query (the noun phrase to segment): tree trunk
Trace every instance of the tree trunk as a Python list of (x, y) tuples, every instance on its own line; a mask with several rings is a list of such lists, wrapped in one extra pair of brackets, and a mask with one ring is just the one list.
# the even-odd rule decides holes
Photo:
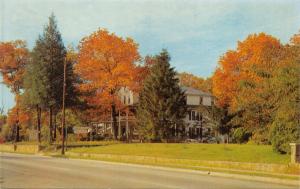
[(52, 118), (53, 117), (52, 114), (53, 114), (52, 107), (50, 107), (49, 110), (49, 133), (50, 131), (49, 136), (49, 141), (51, 144), (53, 140), (53, 136), (52, 138), (53, 135)]
[(17, 122), (14, 126), (14, 134), (15, 132), (14, 141), (14, 151), (18, 150), (17, 149), (18, 134), (18, 130), (17, 126), (18, 128), (17, 124)]
[(16, 122), (16, 126), (15, 133), (16, 131), (15, 139), (15, 143), (19, 142), (19, 133), (20, 127), (19, 129), (19, 124), (20, 123)]
[(200, 123), (200, 139), (202, 143), (203, 135), (203, 126), (202, 128), (203, 124), (203, 118), (201, 114)]
[(120, 113), (120, 109), (118, 112), (118, 138), (120, 141), (122, 137), (121, 134), (121, 126)]
[(227, 144), (229, 144), (230, 135), (228, 131), (227, 138)]
[(55, 142), (56, 140), (56, 132), (57, 128), (56, 121), (56, 111), (54, 114), (54, 121), (53, 119), (54, 123), (54, 129), (53, 138)]
[(112, 127), (113, 131), (114, 139), (117, 140), (118, 132), (117, 124), (116, 111), (116, 107), (114, 104), (111, 106), (112, 112)]
[(37, 112), (37, 136), (38, 142), (40, 145), (41, 141), (41, 109), (37, 104), (36, 108)]
[(128, 110), (126, 110), (126, 141), (129, 142), (129, 129), (128, 116)]
[(15, 133), (16, 131), (15, 140), (16, 143), (19, 142), (19, 111), (17, 107), (17, 119), (15, 125), (16, 123), (16, 128)]

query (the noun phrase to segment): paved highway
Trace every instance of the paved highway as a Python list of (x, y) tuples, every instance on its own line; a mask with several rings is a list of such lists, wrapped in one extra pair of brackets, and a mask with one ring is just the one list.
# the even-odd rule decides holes
[(234, 179), (200, 174), (192, 172), (185, 172), (167, 169), (168, 170), (154, 168), (112, 163), (98, 161), (54, 158), (39, 156), (1, 153), (1, 176), (0, 180), (1, 184), (0, 188), (89, 188), (107, 188), (114, 189), (143, 188), (147, 189), (184, 188), (191, 188), (199, 189), (203, 188), (212, 189), (262, 189), (274, 189), (297, 188), (297, 187), (266, 183)]

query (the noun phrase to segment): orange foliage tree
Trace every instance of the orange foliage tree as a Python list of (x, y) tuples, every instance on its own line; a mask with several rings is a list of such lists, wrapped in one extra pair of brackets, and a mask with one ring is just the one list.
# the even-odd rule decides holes
[(272, 91), (274, 91), (274, 87), (272, 87), (270, 78), (274, 77), (274, 72), (278, 67), (283, 55), (283, 47), (277, 39), (269, 35), (263, 33), (257, 34), (249, 35), (246, 40), (239, 42), (236, 50), (229, 51), (219, 59), (219, 66), (213, 76), (213, 93), (217, 98), (220, 106), (228, 110), (231, 114), (237, 114), (230, 122), (234, 125), (238, 127), (242, 126), (254, 133), (253, 138), (259, 135), (258, 140), (266, 142), (267, 138), (267, 128), (272, 119), (271, 116), (274, 110), (274, 106), (275, 100), (272, 96)]
[[(15, 99), (16, 99), (16, 105), (8, 111), (7, 124), (14, 129), (14, 134), (18, 137), (24, 138), (26, 135), (27, 129), (31, 127), (33, 123), (34, 119), (34, 116), (32, 110), (25, 107), (21, 105), (22, 97), (23, 96), (17, 95)], [(17, 127), (14, 126), (17, 125)]]
[(16, 116), (14, 120), (15, 121), (13, 125), (16, 126), (15, 135), (16, 133), (15, 140), (18, 141), (19, 139), (19, 116), (20, 114), (18, 113), (19, 107), (19, 103), (17, 103), (20, 93), (20, 89), (22, 89), (23, 85), (23, 80), (25, 71), (25, 67), (28, 62), (29, 58), (29, 52), (27, 48), (26, 49), (26, 45), (25, 41), (17, 40), (16, 41), (8, 42), (1, 42), (0, 45), (0, 72), (3, 78), (3, 82), (8, 86), (15, 95), (15, 100), (17, 105), (15, 106)]
[(238, 42), (237, 50), (231, 50), (227, 52), (220, 58), (219, 62), (219, 66), (216, 70), (212, 78), (213, 82), (213, 94), (217, 97), (219, 105), (223, 107), (228, 106), (233, 107), (231, 108), (236, 109), (236, 104), (238, 99), (236, 98), (241, 88), (242, 81), (247, 81), (249, 85), (254, 82), (260, 82), (262, 78), (263, 71), (269, 70), (271, 72), (273, 67), (276, 63), (275, 58), (279, 56), (279, 53), (281, 46), (280, 42), (272, 36), (261, 33), (259, 34), (249, 35), (246, 40), (242, 42)]
[(79, 46), (78, 63), (75, 67), (75, 70), (83, 81), (79, 87), (81, 91), (89, 94), (86, 99), (89, 104), (94, 105), (105, 111), (110, 110), (113, 119), (112, 124), (114, 131), (114, 137), (117, 138), (116, 115), (117, 108), (121, 105), (118, 95), (119, 90), (123, 87), (127, 87), (131, 89), (136, 89), (138, 84), (136, 80), (136, 67), (135, 62), (140, 61), (140, 56), (138, 52), (138, 45), (130, 38), (124, 39), (115, 35), (114, 33), (110, 33), (106, 30), (100, 29), (89, 36), (82, 39)]
[(291, 44), (296, 46), (300, 46), (300, 29), (297, 34), (294, 34), (292, 38), (290, 40)]
[(180, 84), (188, 87), (192, 87), (206, 92), (211, 92), (211, 79), (209, 78), (205, 79), (200, 77), (198, 77), (194, 75), (189, 73), (183, 72), (178, 75), (180, 80)]
[(24, 73), (25, 71), (25, 65), (27, 64), (29, 57), (29, 52), (24, 41), (18, 40), (17, 41), (7, 42), (1, 42), (0, 45), (0, 73), (2, 74), (3, 78), (3, 82), (10, 88), (13, 93), (18, 94), (22, 86)]

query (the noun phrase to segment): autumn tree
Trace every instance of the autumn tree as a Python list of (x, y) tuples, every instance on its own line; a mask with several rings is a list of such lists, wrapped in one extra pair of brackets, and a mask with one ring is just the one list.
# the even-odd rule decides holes
[(231, 120), (232, 125), (245, 127), (253, 133), (252, 138), (261, 142), (268, 143), (268, 126), (272, 120), (272, 115), (274, 111), (273, 107), (275, 102), (271, 92), (275, 89), (270, 83), (270, 78), (274, 77), (274, 72), (277, 68), (278, 61), (282, 58), (282, 46), (278, 40), (271, 36), (261, 33), (259, 34), (249, 35), (246, 40), (239, 42), (236, 51), (230, 50), (219, 60), (219, 67), (216, 71), (213, 77), (213, 94), (217, 97), (219, 106), (228, 107), (229, 113), (238, 115)]
[[(24, 41), (18, 40), (17, 41), (7, 42), (1, 42), (0, 45), (0, 72), (3, 78), (3, 83), (7, 85), (15, 95), (16, 102), (20, 95), (21, 90), (23, 87), (23, 83), (24, 77), (25, 67), (29, 60), (29, 52)], [(18, 111), (19, 107), (17, 106), (20, 104), (17, 104), (16, 109), (16, 114), (17, 116), (13, 125), (14, 129), (16, 133), (15, 138), (16, 142), (19, 141), (19, 122)]]
[(169, 65), (170, 57), (167, 51), (163, 50), (159, 55), (155, 56), (155, 64), (151, 67), (149, 75), (145, 79), (143, 87), (140, 94), (140, 98), (139, 105), (137, 110), (140, 130), (148, 139), (156, 141), (167, 140), (174, 136), (175, 127), (179, 134), (183, 129), (183, 118), (185, 117), (187, 109), (185, 99), (184, 91), (182, 91), (179, 85), (179, 81), (176, 77), (176, 73), (174, 69)]
[(3, 114), (0, 114), (0, 129), (5, 123), (6, 125), (6, 122), (7, 116)]
[(293, 37), (291, 37), (290, 41), (291, 45), (296, 46), (294, 47), (299, 47), (300, 45), (300, 31), (299, 29), (298, 33), (293, 35)]
[(294, 35), (290, 45), (283, 45), (274, 37), (262, 33), (248, 36), (246, 40), (238, 43), (238, 48), (234, 51), (228, 51), (219, 61), (219, 67), (216, 71), (213, 77), (213, 93), (217, 96), (219, 105), (228, 109), (230, 115), (234, 115), (228, 124), (235, 126), (234, 132), (241, 139), (243, 133), (252, 135), (251, 139), (259, 143), (271, 143), (277, 151), (284, 153), (289, 151), (289, 142), (294, 142), (299, 141), (299, 135), (300, 131), (299, 124), (299, 114), (297, 108), (299, 104), (299, 46), (297, 41), (298, 35)]
[(7, 123), (6, 119), (7, 121), (7, 116), (5, 115), (1, 112), (0, 115), (0, 142), (2, 142), (6, 140), (6, 128), (7, 130), (6, 126), (7, 127), (6, 121)]
[(0, 72), (2, 75), (4, 84), (6, 84), (11, 90), (14, 94), (18, 94), (20, 93), (20, 89), (22, 89), (23, 83), (23, 78), (25, 70), (25, 67), (28, 62), (29, 58), (29, 52), (26, 46), (26, 45), (25, 41), (17, 40), (18, 41), (6, 42), (1, 42), (0, 45)]
[[(34, 117), (31, 110), (25, 107), (21, 104), (21, 97), (18, 97), (16, 101), (16, 105), (12, 108), (9, 110), (7, 118), (7, 124), (12, 128), (14, 136), (18, 136), (20, 140), (24, 140), (28, 139), (28, 130), (31, 129), (33, 123)], [(18, 128), (13, 126), (17, 123), (18, 124)]]
[(136, 72), (134, 80), (136, 83), (134, 89), (133, 87), (134, 92), (139, 93), (141, 89), (142, 91), (144, 81), (146, 77), (150, 74), (150, 70), (151, 68), (155, 63), (155, 57), (150, 55), (148, 55), (144, 57), (143, 61), (140, 62), (136, 67)]
[(112, 123), (114, 138), (116, 139), (118, 135), (118, 131), (116, 123), (116, 117), (120, 101), (118, 97), (118, 91), (123, 87), (127, 87), (130, 89), (136, 88), (137, 81), (135, 81), (136, 75), (136, 66), (135, 64), (140, 58), (138, 51), (138, 45), (130, 38), (122, 39), (124, 38), (119, 37), (113, 33), (110, 33), (106, 30), (100, 29), (89, 36), (82, 39), (79, 46), (78, 62), (75, 66), (76, 74), (77, 72), (83, 81), (79, 88), (83, 92), (93, 94), (87, 96), (87, 101), (90, 105), (94, 104), (99, 109), (103, 110), (105, 113), (108, 109), (112, 117)]
[(209, 78), (205, 79), (194, 75), (189, 73), (183, 72), (184, 73), (179, 73), (178, 75), (180, 82), (181, 85), (194, 88), (200, 90), (204, 91), (205, 92), (211, 92), (212, 85), (211, 80), (211, 78)]

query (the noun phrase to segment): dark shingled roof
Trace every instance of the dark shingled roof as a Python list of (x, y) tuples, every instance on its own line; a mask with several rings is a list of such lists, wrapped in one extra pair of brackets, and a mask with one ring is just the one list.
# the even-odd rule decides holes
[(181, 86), (181, 90), (186, 92), (185, 93), (185, 94), (194, 95), (208, 96), (212, 96), (212, 94), (196, 89), (191, 87)]

